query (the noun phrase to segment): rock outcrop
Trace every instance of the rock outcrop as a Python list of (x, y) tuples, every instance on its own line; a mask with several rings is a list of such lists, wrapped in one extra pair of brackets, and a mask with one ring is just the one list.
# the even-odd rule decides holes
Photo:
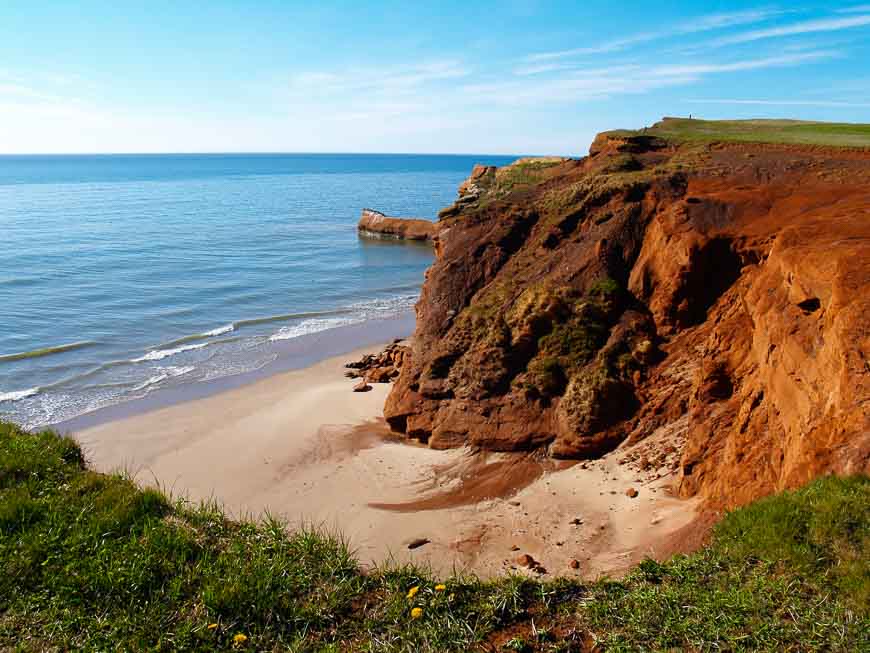
[(408, 347), (399, 341), (395, 341), (386, 346), (384, 350), (378, 354), (366, 354), (360, 360), (351, 362), (344, 366), (349, 369), (344, 375), (349, 378), (363, 378), (362, 384), (371, 383), (389, 383), (399, 376), (401, 367)]
[(650, 135), (600, 135), (585, 160), (527, 159), (502, 168), (478, 166), (461, 188), (457, 203), (441, 212), (435, 245), (437, 258), (428, 273), (417, 308), (417, 330), (384, 410), (391, 427), (436, 448), (463, 446), (500, 451), (543, 450), (553, 457), (595, 458), (621, 445), (648, 448), (642, 457), (672, 456), (676, 470), (675, 488), (682, 496), (702, 495), (710, 506), (734, 506), (781, 488), (796, 486), (819, 474), (870, 471), (870, 224), (870, 152), (806, 146), (698, 143), (676, 144)]
[(363, 209), (358, 226), (359, 233), (369, 237), (423, 241), (432, 240), (435, 234), (436, 224), (430, 221), (422, 219), (390, 217), (371, 209)]

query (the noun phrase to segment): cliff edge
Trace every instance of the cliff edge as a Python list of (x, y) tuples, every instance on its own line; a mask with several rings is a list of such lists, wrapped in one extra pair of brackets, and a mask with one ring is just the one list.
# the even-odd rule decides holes
[[(553, 457), (593, 458), (620, 447), (639, 473), (674, 474), (674, 489), (682, 496), (701, 495), (709, 506), (734, 506), (826, 473), (870, 472), (870, 231), (870, 150), (809, 143), (753, 143), (750, 138), (716, 138), (715, 124), (689, 120), (688, 126), (665, 122), (642, 132), (612, 132), (599, 135), (585, 159), (524, 159), (502, 168), (476, 166), (454, 205), (441, 212), (434, 239), (437, 259), (429, 271), (418, 303), (416, 336), (384, 409), (391, 428), (439, 448), (463, 446), (496, 451), (540, 450)], [(691, 138), (693, 123), (704, 126), (703, 137)]]

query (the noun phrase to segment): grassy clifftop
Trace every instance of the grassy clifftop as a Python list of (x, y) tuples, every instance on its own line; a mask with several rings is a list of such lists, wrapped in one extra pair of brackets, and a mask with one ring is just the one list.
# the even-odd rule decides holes
[(728, 515), (715, 530), (712, 544), (692, 556), (680, 556), (664, 564), (646, 561), (625, 579), (584, 584), (563, 580), (541, 583), (514, 576), (487, 583), (466, 575), (440, 579), (413, 567), (387, 567), (363, 574), (345, 544), (337, 538), (313, 531), (289, 533), (275, 520), (257, 524), (228, 521), (216, 506), (192, 506), (140, 488), (125, 478), (89, 472), (78, 445), (49, 431), (32, 434), (0, 422), (0, 650), (143, 650), (447, 651), (726, 650), (870, 650), (870, 478), (824, 478), (799, 491), (770, 498)]
[(813, 122), (792, 120), (730, 120), (714, 121), (679, 118), (666, 118), (644, 130), (619, 130), (606, 133), (620, 136), (645, 134), (679, 142), (692, 141), (708, 141), (800, 144), (845, 147), (870, 147), (870, 124)]

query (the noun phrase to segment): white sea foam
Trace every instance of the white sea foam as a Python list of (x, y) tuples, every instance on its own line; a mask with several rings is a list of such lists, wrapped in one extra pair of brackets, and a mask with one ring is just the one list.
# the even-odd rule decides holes
[(337, 327), (357, 323), (364, 321), (362, 317), (349, 317), (345, 318), (310, 319), (291, 326), (283, 327), (277, 332), (270, 336), (269, 340), (273, 342), (278, 341), (287, 340)]
[(168, 374), (159, 374), (151, 377), (142, 383), (132, 388), (131, 392), (138, 392), (148, 387), (158, 383), (168, 378)]
[(407, 294), (386, 298), (375, 299), (354, 303), (349, 307), (354, 313), (358, 313), (366, 319), (370, 319), (395, 315), (413, 307), (419, 297), (419, 294)]
[(189, 373), (195, 370), (197, 368), (194, 366), (169, 366), (165, 368), (170, 377), (176, 377), (184, 375)]
[(221, 365), (205, 370), (203, 377), (200, 380), (204, 382), (245, 373), (253, 372), (261, 369), (278, 358), (276, 354), (272, 354), (254, 359), (247, 359), (230, 362), (224, 361)]
[(199, 349), (207, 346), (210, 343), (196, 343), (198, 344), (187, 345), (180, 347), (169, 349), (161, 349), (153, 350), (141, 357), (133, 359), (131, 362), (136, 363), (150, 361), (156, 361), (187, 351)]
[(231, 323), (227, 325), (205, 332), (201, 335), (204, 337), (211, 337), (220, 335), (232, 332), (235, 330), (235, 325)]
[(383, 318), (396, 315), (412, 307), (418, 298), (416, 294), (386, 298), (374, 299), (355, 303), (341, 310), (345, 313), (350, 313), (345, 317), (335, 317), (306, 319), (296, 324), (284, 327), (268, 338), (272, 342), (291, 339), (337, 327), (361, 323), (371, 319)]
[(39, 386), (23, 390), (4, 393), (0, 393), (0, 402), (4, 402), (6, 401), (13, 402), (38, 394), (40, 390)]
[(196, 370), (195, 366), (168, 366), (163, 368), (156, 368), (159, 373), (151, 377), (142, 383), (132, 388), (131, 392), (138, 392), (163, 381), (167, 379), (182, 376)]

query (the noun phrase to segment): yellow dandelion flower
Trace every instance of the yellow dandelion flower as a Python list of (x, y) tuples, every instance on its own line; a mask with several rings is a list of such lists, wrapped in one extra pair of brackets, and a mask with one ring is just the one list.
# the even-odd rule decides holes
[(407, 597), (408, 599), (412, 599), (417, 594), (419, 590), (419, 586), (413, 586), (408, 592)]
[(209, 630), (213, 630), (219, 627), (217, 623), (211, 623), (207, 625), (207, 629)]
[(444, 584), (436, 584), (434, 588), (436, 592), (442, 592), (446, 590), (446, 585)]
[(419, 607), (416, 607), (411, 610), (411, 618), (414, 619), (418, 619), (422, 617), (423, 613), (423, 609)]
[(236, 644), (241, 644), (245, 643), (248, 639), (249, 638), (245, 635), (241, 633), (237, 633), (233, 638), (233, 642)]

